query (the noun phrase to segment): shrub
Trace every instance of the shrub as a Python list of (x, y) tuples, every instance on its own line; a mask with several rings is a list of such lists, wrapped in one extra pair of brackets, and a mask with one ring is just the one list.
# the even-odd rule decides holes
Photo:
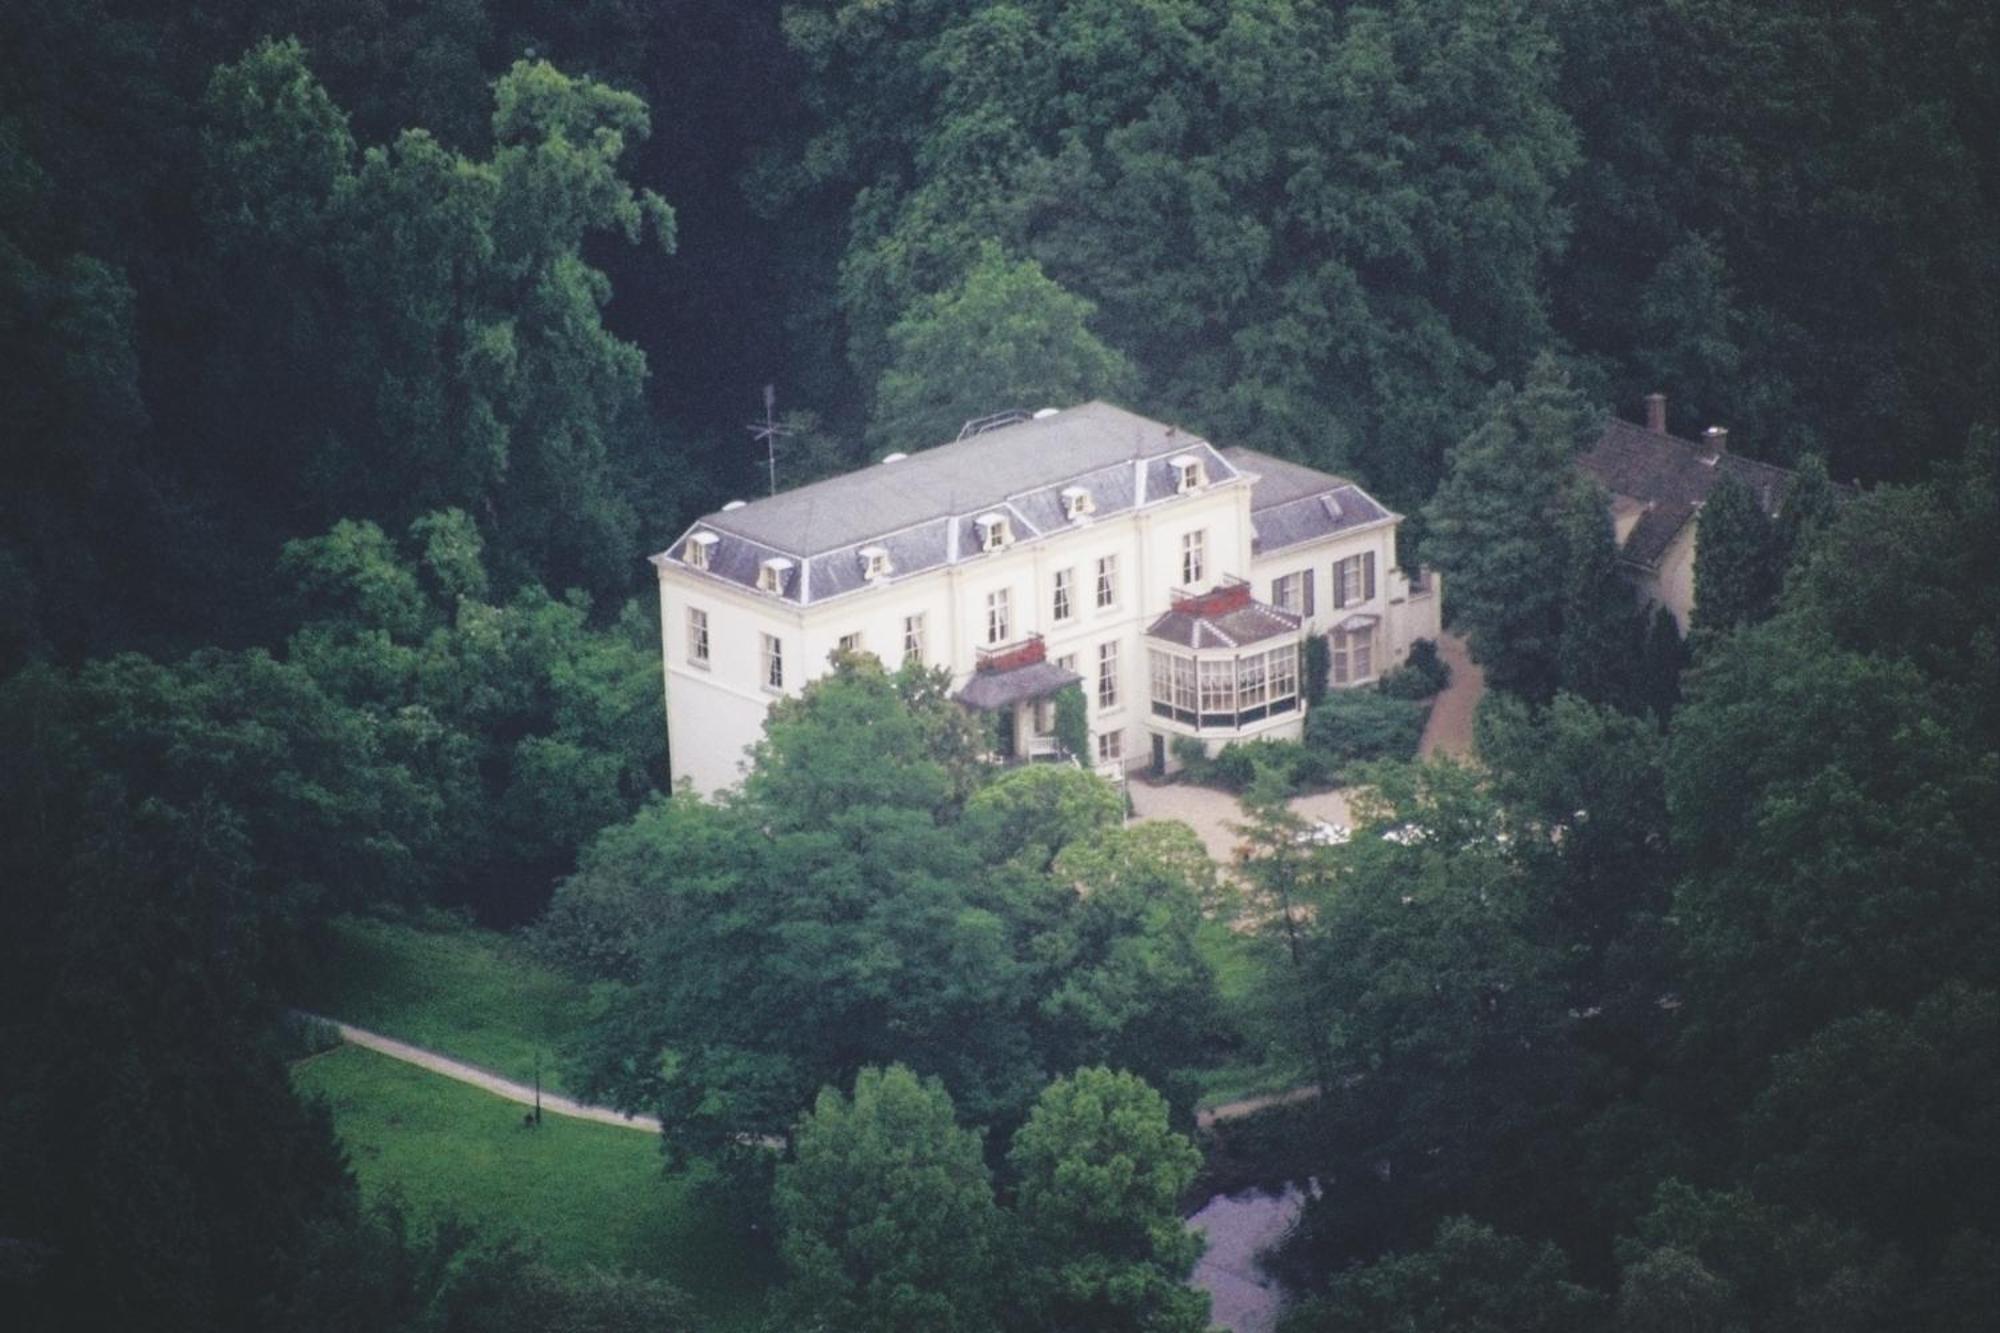
[(1420, 638), (1413, 643), (1405, 663), (1382, 678), (1379, 684), (1380, 691), (1396, 699), (1417, 700), (1430, 698), (1448, 687), (1451, 676), (1450, 667), (1439, 655), (1435, 641)]
[(1201, 754), (1198, 743), (1184, 739), (1174, 742), (1175, 757), (1183, 764), (1182, 777), (1192, 783), (1220, 788), (1238, 794), (1247, 791), (1262, 770), (1276, 771), (1292, 791), (1332, 785), (1339, 774), (1327, 757), (1296, 741), (1262, 740), (1232, 743), (1211, 757)]
[(1425, 705), (1370, 689), (1331, 691), (1325, 700), (1308, 714), (1305, 730), (1305, 748), (1315, 753), (1337, 778), (1358, 764), (1382, 758), (1407, 759), (1414, 756), (1428, 710)]
[(1059, 744), (1071, 755), (1087, 764), (1091, 761), (1090, 738), (1086, 700), (1080, 686), (1073, 684), (1063, 688), (1055, 697), (1054, 731)]
[(1309, 708), (1317, 705), (1325, 698), (1330, 667), (1330, 649), (1325, 636), (1315, 634), (1306, 638), (1303, 683), (1306, 704)]

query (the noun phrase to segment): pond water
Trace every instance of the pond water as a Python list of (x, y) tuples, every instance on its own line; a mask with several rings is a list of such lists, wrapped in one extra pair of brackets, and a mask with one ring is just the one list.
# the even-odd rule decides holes
[(1300, 1213), (1307, 1199), (1319, 1195), (1318, 1182), (1309, 1179), (1303, 1186), (1294, 1181), (1277, 1189), (1255, 1188), (1214, 1196), (1187, 1220), (1188, 1227), (1207, 1233), (1208, 1245), (1189, 1280), (1192, 1285), (1211, 1293), (1211, 1325), (1238, 1333), (1272, 1333), (1282, 1311), (1286, 1295), (1276, 1279), (1263, 1272), (1257, 1255), (1281, 1239)]

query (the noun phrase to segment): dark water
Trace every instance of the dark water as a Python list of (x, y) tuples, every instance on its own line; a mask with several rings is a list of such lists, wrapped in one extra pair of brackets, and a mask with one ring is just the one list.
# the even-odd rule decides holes
[(1275, 1328), (1284, 1303), (1284, 1290), (1258, 1265), (1258, 1255), (1281, 1239), (1300, 1213), (1307, 1198), (1319, 1192), (1316, 1180), (1304, 1184), (1290, 1183), (1277, 1190), (1255, 1188), (1214, 1196), (1186, 1221), (1190, 1228), (1207, 1233), (1208, 1246), (1190, 1279), (1191, 1285), (1208, 1291), (1212, 1297), (1211, 1325), (1238, 1333), (1268, 1333)]

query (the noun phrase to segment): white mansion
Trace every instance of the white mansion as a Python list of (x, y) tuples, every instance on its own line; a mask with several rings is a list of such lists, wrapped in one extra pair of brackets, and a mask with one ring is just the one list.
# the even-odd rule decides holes
[(1054, 695), (1079, 682), (1088, 700), (1094, 763), (1171, 765), (1170, 739), (1194, 736), (1213, 749), (1234, 739), (1296, 737), (1302, 731), (1302, 648), (1309, 635), (1328, 635), (1333, 685), (1368, 683), (1440, 628), (1436, 581), (1407, 578), (1394, 563), (1397, 516), (1346, 480), (1243, 449), (1221, 449), (1171, 427), (1099, 402), (1019, 418), (959, 441), (705, 516), (654, 560), (660, 587), (672, 774), (706, 795), (735, 783), (773, 697), (798, 691), (841, 648), (950, 668), (962, 704), (1002, 715), (1000, 749), (1012, 758), (1053, 752)]

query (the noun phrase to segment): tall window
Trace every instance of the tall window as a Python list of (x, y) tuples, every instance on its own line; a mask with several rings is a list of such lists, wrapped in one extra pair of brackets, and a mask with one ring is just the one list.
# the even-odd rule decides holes
[(1071, 618), (1073, 611), (1073, 592), (1075, 577), (1075, 569), (1057, 570), (1054, 576), (1052, 619), (1056, 622), (1065, 622)]
[(1314, 571), (1307, 570), (1281, 577), (1273, 581), (1272, 604), (1281, 609), (1298, 615), (1310, 616), (1314, 614), (1313, 595)]
[(1360, 629), (1336, 632), (1331, 636), (1332, 679), (1337, 686), (1367, 681), (1374, 677), (1373, 651), (1375, 631), (1373, 626)]
[(903, 645), (902, 656), (904, 661), (914, 661), (921, 665), (924, 661), (925, 653), (925, 616), (921, 613), (903, 617)]
[(1107, 763), (1122, 760), (1122, 731), (1112, 730), (1098, 733), (1096, 737), (1097, 756), (1100, 763)]
[(689, 662), (707, 667), (710, 660), (710, 645), (708, 619), (706, 611), (689, 607), (687, 615), (688, 643), (687, 654)]
[(1333, 606), (1338, 608), (1371, 600), (1375, 597), (1375, 553), (1368, 552), (1335, 562), (1333, 569)]
[(1011, 619), (1010, 592), (1006, 588), (987, 593), (986, 601), (986, 642), (990, 645), (1005, 643), (1011, 636)]
[(1100, 610), (1115, 607), (1118, 600), (1118, 563), (1116, 554), (1100, 557), (1096, 564), (1096, 586), (1095, 603)]
[(1118, 677), (1119, 645), (1116, 639), (1100, 644), (1098, 651), (1098, 670), (1097, 701), (1100, 709), (1108, 709), (1116, 706), (1119, 698)]
[(784, 687), (784, 672), (782, 646), (781, 640), (774, 636), (767, 634), (761, 636), (763, 676), (766, 688), (781, 691)]
[(1201, 582), (1204, 576), (1205, 532), (1199, 530), (1182, 535), (1181, 544), (1181, 584), (1193, 585)]

